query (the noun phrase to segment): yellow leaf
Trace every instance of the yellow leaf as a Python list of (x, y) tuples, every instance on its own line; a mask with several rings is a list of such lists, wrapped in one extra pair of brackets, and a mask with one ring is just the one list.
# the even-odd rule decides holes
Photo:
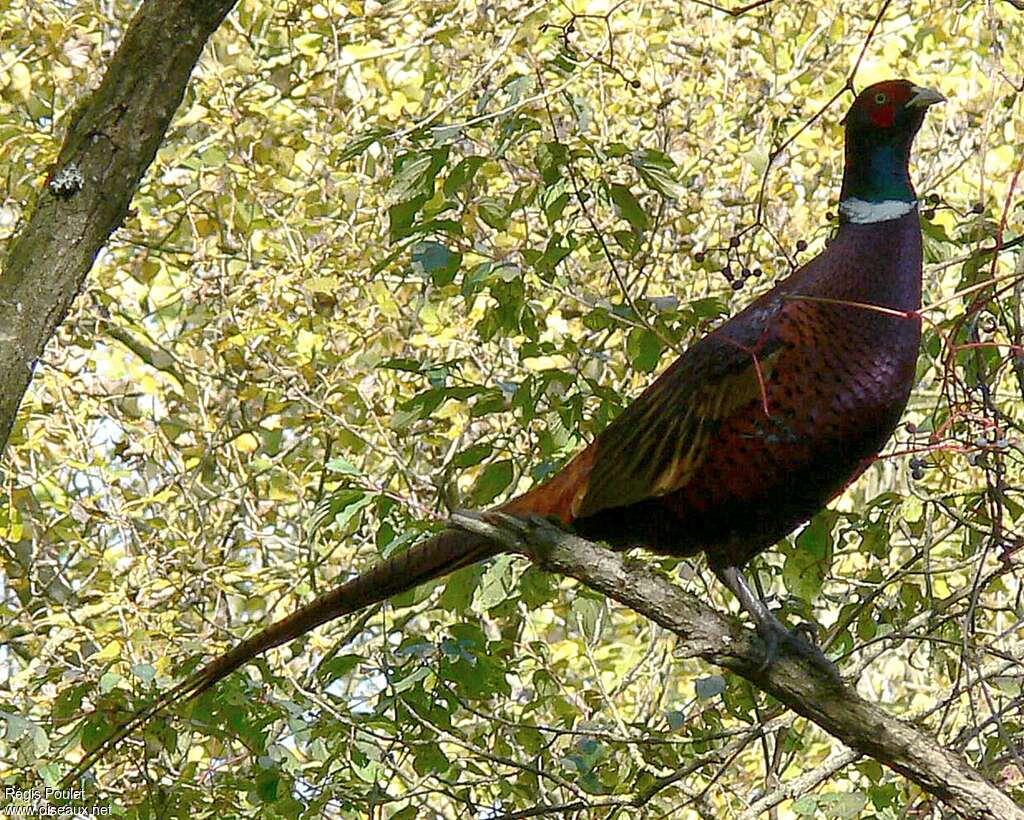
[(553, 644), (550, 648), (550, 664), (555, 665), (564, 660), (571, 660), (579, 655), (579, 647), (572, 641), (565, 640)]
[(339, 289), (340, 283), (339, 277), (335, 276), (317, 276), (305, 281), (305, 286), (308, 291), (316, 293), (335, 293)]
[(251, 454), (259, 448), (260, 442), (256, 436), (248, 432), (242, 434), (235, 439), (234, 444), (235, 448), (240, 452), (247, 454)]
[(310, 154), (309, 150), (304, 149), (296, 153), (293, 160), (294, 167), (298, 169), (301, 173), (309, 175), (315, 171), (315, 166)]
[[(353, 62), (370, 59), (379, 55), (380, 51), (379, 45), (375, 44), (351, 44), (343, 47), (342, 52), (344, 58), (348, 58)], [(361, 14), (361, 10), (354, 13)]]
[(902, 516), (904, 520), (913, 523), (921, 520), (924, 513), (923, 505), (920, 499), (914, 496), (910, 496), (904, 499), (902, 506)]
[(190, 108), (184, 115), (175, 121), (174, 125), (177, 127), (183, 127), (191, 125), (201, 121), (209, 115), (209, 110), (202, 105), (197, 103)]
[(387, 286), (382, 282), (378, 280), (373, 282), (370, 289), (376, 303), (383, 315), (387, 318), (398, 318), (401, 314), (398, 306)]
[(321, 51), (322, 43), (322, 35), (314, 32), (309, 32), (296, 37), (293, 41), (293, 45), (299, 52), (309, 55), (316, 55)]
[(526, 368), (532, 371), (539, 371), (555, 369), (564, 369), (568, 367), (570, 361), (564, 356), (556, 355), (554, 356), (544, 356), (532, 357), (524, 359), (523, 363)]
[(768, 153), (763, 147), (756, 147), (744, 153), (743, 157), (753, 168), (759, 174), (763, 174), (768, 162)]
[(323, 337), (319, 334), (314, 333), (304, 329), (300, 329), (296, 341), (296, 348), (299, 353), (305, 356), (309, 355), (316, 349), (322, 347), (323, 343)]
[(256, 229), (252, 234), (250, 238), (250, 243), (254, 250), (261, 253), (267, 250), (272, 245), (265, 230), (261, 229)]
[(91, 660), (96, 661), (104, 661), (115, 660), (121, 656), (123, 647), (120, 641), (110, 641), (103, 649), (92, 656)]
[(1016, 151), (1014, 146), (1008, 145), (1003, 145), (990, 151), (987, 156), (992, 173), (1000, 173), (1009, 170), (1016, 158)]
[(27, 100), (31, 93), (31, 88), (32, 84), (30, 71), (25, 64), (20, 62), (14, 64), (10, 70), (10, 85), (11, 89), (20, 95), (23, 99)]

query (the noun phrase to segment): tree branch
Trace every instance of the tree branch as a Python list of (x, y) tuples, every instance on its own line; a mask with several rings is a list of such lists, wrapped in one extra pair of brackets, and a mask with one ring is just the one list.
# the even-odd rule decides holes
[(843, 748), (829, 757), (824, 763), (800, 776), (784, 782), (771, 792), (752, 803), (740, 816), (739, 820), (755, 820), (762, 814), (774, 808), (787, 799), (792, 799), (812, 791), (861, 756), (858, 752), (847, 748)]
[(754, 633), (675, 585), (640, 561), (635, 561), (547, 524), (457, 512), (451, 517), (451, 525), (489, 537), (514, 552), (527, 555), (543, 569), (572, 577), (671, 630), (685, 640), (684, 656), (697, 657), (738, 674), (838, 739), (855, 752), (871, 757), (908, 778), (962, 816), (974, 820), (1024, 820), (1024, 810), (956, 755), (941, 746), (933, 737), (860, 697), (852, 685), (838, 685), (820, 668), (782, 647), (777, 661), (763, 670), (763, 650)]
[(140, 5), (99, 87), (70, 115), (65, 141), (24, 229), (12, 242), (0, 281), (0, 453), (7, 443), (21, 399), (30, 382), (35, 365), (77, 295), (102, 245), (122, 222), (136, 187), (151, 163), (185, 91), (189, 78), (206, 42), (233, 6), (236, 0), (151, 0)]

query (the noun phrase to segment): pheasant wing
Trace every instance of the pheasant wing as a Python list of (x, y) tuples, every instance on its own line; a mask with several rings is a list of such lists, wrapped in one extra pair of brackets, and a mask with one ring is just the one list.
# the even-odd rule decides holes
[(598, 436), (591, 446), (595, 450), (586, 479), (581, 482), (572, 503), (572, 518), (583, 518), (609, 508), (620, 507), (674, 492), (688, 483), (700, 467), (713, 444), (718, 426), (744, 405), (761, 400), (781, 343), (772, 331), (779, 304), (772, 309), (747, 310), (687, 350)]

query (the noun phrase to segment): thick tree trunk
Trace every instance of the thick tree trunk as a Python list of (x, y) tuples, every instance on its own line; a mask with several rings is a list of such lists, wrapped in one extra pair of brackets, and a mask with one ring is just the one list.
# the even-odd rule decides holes
[(836, 682), (810, 661), (785, 651), (768, 669), (762, 669), (763, 654), (753, 633), (676, 586), (661, 575), (614, 552), (550, 526), (527, 526), (523, 532), (498, 527), (457, 513), (452, 518), (453, 524), (490, 538), (511, 550), (527, 554), (544, 569), (570, 576), (635, 610), (683, 638), (687, 655), (699, 657), (742, 676), (818, 726), (856, 752), (871, 757), (908, 778), (943, 802), (959, 816), (976, 820), (1024, 820), (1024, 810), (953, 752), (942, 747), (931, 735), (860, 697), (853, 686)]
[(67, 126), (64, 144), (23, 231), (13, 240), (0, 277), (0, 454), (5, 447), (20, 403), (44, 347), (66, 315), (102, 245), (123, 220), (134, 191), (160, 146), (172, 117), (181, 102), (192, 71), (208, 39), (234, 5), (235, 0), (146, 0), (131, 22), (99, 88), (76, 107)]

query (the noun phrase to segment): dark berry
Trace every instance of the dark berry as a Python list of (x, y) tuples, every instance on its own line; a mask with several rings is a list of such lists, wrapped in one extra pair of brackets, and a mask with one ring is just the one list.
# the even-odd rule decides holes
[(630, 84), (634, 89), (638, 89), (641, 87), (641, 83), (639, 80), (635, 79), (630, 82)]
[(747, 278), (751, 276), (751, 269), (746, 267), (744, 267), (741, 271), (741, 275), (745, 278)]
[(931, 208), (925, 210), (922, 215), (925, 219), (930, 221), (934, 219), (935, 215), (935, 209)]
[(834, 213), (832, 211), (828, 211), (826, 214), (826, 220), (829, 221), (833, 221), (835, 217)]
[(752, 270), (751, 275), (756, 278), (761, 276), (763, 272), (761, 268), (756, 268)]
[(912, 471), (911, 475), (913, 479), (918, 481), (924, 479), (925, 474), (922, 468), (918, 468)]
[(807, 242), (803, 239), (799, 239), (796, 244), (796, 249), (798, 252), (802, 252), (806, 250), (808, 246)]
[(735, 279), (731, 282), (731, 286), (733, 290), (738, 290), (742, 289), (743, 285), (743, 279)]
[(984, 211), (984, 207), (983, 203), (979, 202), (972, 205), (972, 213), (977, 214), (982, 214)]
[(693, 256), (695, 262), (699, 263), (703, 263), (705, 259), (705, 253), (701, 251), (696, 251)]
[(915, 423), (909, 422), (908, 421), (905, 425), (905, 429), (908, 433), (912, 435), (916, 433), (918, 429)]
[(729, 248), (735, 248), (739, 247), (740, 243), (740, 238), (737, 236), (733, 236), (729, 242)]

